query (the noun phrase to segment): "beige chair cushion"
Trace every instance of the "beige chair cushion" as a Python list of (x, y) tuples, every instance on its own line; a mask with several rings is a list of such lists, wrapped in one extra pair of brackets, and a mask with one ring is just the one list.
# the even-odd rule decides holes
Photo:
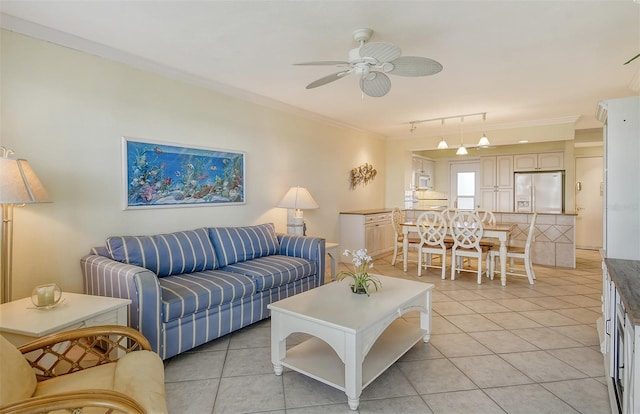
[(150, 351), (136, 351), (126, 355), (118, 360), (114, 380), (114, 390), (121, 392), (126, 394), (135, 400), (145, 408), (149, 414), (163, 413), (167, 413), (164, 379), (164, 365), (160, 357), (156, 354)]
[(0, 376), (0, 406), (12, 403), (33, 396), (36, 389), (37, 382), (35, 373), (27, 361), (18, 349), (0, 334), (0, 359), (1, 363)]
[(35, 395), (39, 396), (72, 391), (91, 389), (103, 389), (121, 392), (132, 398), (145, 408), (149, 414), (162, 413), (167, 413), (164, 380), (164, 364), (158, 355), (149, 351), (136, 351), (125, 355), (116, 362), (102, 365), (51, 379), (39, 383)]
[(113, 385), (114, 375), (117, 363), (110, 363), (64, 375), (39, 382), (36, 389), (35, 396), (49, 395), (64, 392), (78, 391), (90, 389), (102, 389), (113, 390)]

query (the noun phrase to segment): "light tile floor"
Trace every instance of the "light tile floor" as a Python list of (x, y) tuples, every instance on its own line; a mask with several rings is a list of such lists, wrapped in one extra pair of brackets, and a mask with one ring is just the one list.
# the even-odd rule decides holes
[[(577, 269), (535, 267), (537, 279), (535, 286), (529, 286), (525, 278), (509, 278), (505, 288), (497, 280), (484, 279), (479, 286), (473, 273), (464, 273), (454, 281), (440, 279), (439, 269), (431, 269), (418, 279), (416, 264), (411, 262), (409, 272), (403, 273), (401, 262), (391, 267), (391, 255), (375, 261), (374, 271), (382, 274), (433, 283), (433, 327), (430, 344), (420, 342), (363, 391), (358, 413), (367, 413), (500, 413), (519, 414), (560, 413), (607, 414), (610, 410), (595, 320), (600, 316), (601, 275), (600, 254), (595, 251), (577, 251)], [(277, 414), (350, 413), (344, 393), (290, 370), (279, 376), (274, 375), (270, 359), (270, 321), (266, 320), (165, 361), (167, 400), (170, 413), (268, 413)], [(296, 333), (287, 344), (299, 342), (304, 336)], [(418, 322), (417, 316), (409, 314), (404, 318)]]

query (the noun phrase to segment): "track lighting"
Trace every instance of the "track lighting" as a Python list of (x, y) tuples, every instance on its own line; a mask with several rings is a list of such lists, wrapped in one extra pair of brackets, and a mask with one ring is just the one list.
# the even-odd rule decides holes
[(438, 145), (437, 148), (438, 149), (448, 149), (448, 145), (444, 137), (444, 122), (445, 122), (444, 118), (442, 119), (441, 120), (441, 126), (442, 124), (441, 131), (441, 140)]
[(487, 138), (485, 130), (486, 130), (486, 113), (483, 113), (483, 134), (479, 140), (478, 145), (478, 147), (482, 147), (485, 148), (491, 145), (489, 139)]
[(461, 116), (461, 141), (460, 146), (456, 152), (456, 155), (466, 155), (469, 153), (468, 152), (464, 146), (463, 139), (464, 134), (463, 130), (464, 116)]
[[(444, 123), (446, 119), (460, 118), (462, 125), (465, 117), (476, 116), (482, 116), (483, 120), (483, 132), (486, 128), (486, 112), (481, 112), (479, 113), (463, 114), (459, 115), (437, 118), (422, 120), (417, 120), (409, 122), (410, 126), (410, 132), (413, 132), (417, 129), (416, 124), (434, 121), (441, 121), (442, 128), (441, 139), (437, 145), (437, 149), (448, 149), (449, 147), (445, 139), (444, 130)], [(492, 145), (487, 137), (485, 132), (484, 132), (478, 143), (477, 147), (485, 148)], [(465, 148), (461, 138), (461, 144), (456, 153), (458, 155), (467, 155), (468, 153), (467, 149)]]

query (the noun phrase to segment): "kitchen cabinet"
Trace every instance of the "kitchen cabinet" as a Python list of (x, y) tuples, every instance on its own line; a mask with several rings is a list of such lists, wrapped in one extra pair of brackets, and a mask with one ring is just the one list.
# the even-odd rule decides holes
[[(340, 213), (340, 245), (349, 250), (367, 249), (367, 253), (374, 258), (392, 252), (394, 247), (395, 239), (395, 233), (392, 224), (390, 211), (375, 211), (369, 212)], [(343, 256), (342, 261), (351, 263), (351, 258)]]
[(513, 171), (547, 171), (560, 170), (564, 169), (564, 152), (549, 152), (547, 153), (531, 153), (514, 155), (513, 166)]
[(513, 176), (513, 171), (514, 156), (509, 155), (501, 156), (480, 157), (480, 164), (481, 168), (480, 175), (480, 190), (478, 207), (484, 209), (492, 211), (500, 211), (509, 212), (513, 211), (513, 193), (514, 189)]
[(639, 302), (635, 292), (640, 289), (640, 262), (633, 260), (607, 259), (603, 262), (603, 317), (598, 322), (598, 328), (601, 341), (601, 351), (604, 356), (605, 370), (612, 413), (633, 414), (640, 413), (640, 327), (638, 319)]
[(640, 413), (640, 295), (640, 215), (638, 210), (640, 203), (640, 187), (637, 180), (640, 175), (640, 143), (637, 138), (640, 127), (640, 97), (635, 97), (607, 100), (599, 103), (597, 118), (603, 123), (604, 169), (603, 254), (605, 258), (603, 264), (603, 317), (598, 320), (598, 328), (604, 358), (607, 384), (613, 413)]

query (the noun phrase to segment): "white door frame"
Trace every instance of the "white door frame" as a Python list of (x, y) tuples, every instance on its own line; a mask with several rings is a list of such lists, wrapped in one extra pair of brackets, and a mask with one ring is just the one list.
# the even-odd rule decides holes
[(449, 168), (450, 172), (449, 177), (449, 208), (457, 208), (457, 174), (461, 172), (475, 172), (475, 187), (474, 208), (479, 205), (480, 187), (480, 160), (466, 160), (464, 161), (453, 161), (449, 163)]

